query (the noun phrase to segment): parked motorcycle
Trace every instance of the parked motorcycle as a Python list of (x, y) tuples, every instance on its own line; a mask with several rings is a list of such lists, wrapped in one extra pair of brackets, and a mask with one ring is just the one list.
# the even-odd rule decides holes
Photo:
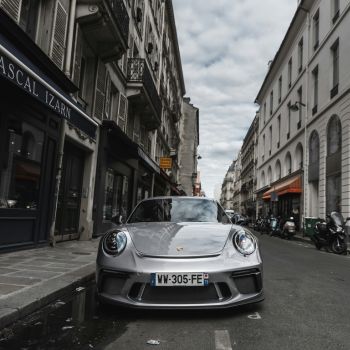
[(283, 225), (281, 236), (283, 238), (290, 239), (295, 235), (296, 231), (296, 227), (294, 217), (290, 217), (286, 219)]
[[(332, 212), (331, 214), (326, 216), (326, 220), (320, 221), (315, 224), (314, 230), (314, 234), (311, 238), (315, 245), (317, 249), (321, 249), (323, 246), (327, 251), (331, 251), (337, 254), (344, 254), (347, 250), (347, 235), (345, 231), (344, 225), (344, 221), (343, 217), (340, 213), (336, 212)], [(349, 218), (346, 220), (350, 220)]]

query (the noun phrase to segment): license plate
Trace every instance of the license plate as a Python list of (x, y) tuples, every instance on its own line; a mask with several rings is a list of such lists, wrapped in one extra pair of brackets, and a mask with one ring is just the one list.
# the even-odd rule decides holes
[(151, 273), (151, 286), (207, 286), (209, 283), (209, 277), (208, 273)]

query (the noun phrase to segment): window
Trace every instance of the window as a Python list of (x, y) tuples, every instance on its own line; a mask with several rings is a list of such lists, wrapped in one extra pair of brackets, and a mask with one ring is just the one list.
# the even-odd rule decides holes
[(264, 161), (265, 155), (265, 135), (263, 135), (263, 142), (262, 157), (262, 161)]
[(281, 101), (282, 95), (282, 76), (279, 77), (278, 90), (278, 103), (282, 102)]
[(303, 105), (302, 98), (302, 87), (300, 87), (297, 92), (298, 99), (299, 105), (298, 114), (298, 118), (297, 129), (300, 129), (301, 125), (302, 115), (303, 108), (302, 103)]
[(38, 0), (22, 0), (21, 7), (19, 24), (22, 29), (34, 40), (35, 40), (38, 21), (38, 13), (40, 1)]
[(291, 111), (290, 106), (291, 108), (291, 102), (288, 102), (287, 109), (288, 110), (287, 115), (287, 139), (291, 138), (290, 137), (290, 133), (291, 117)]
[(341, 159), (342, 137), (342, 132), (341, 124), (340, 120), (338, 116), (334, 115), (331, 118), (328, 124), (327, 131), (327, 148), (326, 171), (326, 207), (327, 213), (333, 211), (340, 211), (341, 201), (341, 175), (342, 165)]
[(313, 45), (315, 51), (318, 48), (319, 44), (319, 11), (318, 9), (313, 17)]
[(270, 115), (272, 115), (273, 111), (273, 91), (271, 91), (270, 96)]
[(290, 89), (292, 82), (292, 59), (291, 57), (288, 63), (288, 85)]
[(285, 159), (285, 175), (291, 174), (292, 170), (292, 167), (291, 154), (288, 152)]
[(80, 71), (79, 81), (78, 86), (79, 89), (78, 94), (79, 97), (84, 100), (85, 96), (85, 89), (86, 71), (86, 58), (83, 56), (81, 56)]
[(332, 0), (332, 20), (333, 24), (336, 22), (339, 17), (340, 8), (339, 5), (339, 0)]
[(281, 147), (280, 146), (280, 141), (281, 125), (281, 115), (279, 115), (277, 119), (277, 123), (278, 133), (277, 137), (278, 135), (277, 148)]
[(14, 117), (9, 120), (7, 130), (7, 145), (6, 143), (5, 157), (0, 174), (0, 208), (16, 208), (34, 210), (38, 208), (42, 158), (44, 143), (44, 133), (32, 125)]
[(299, 74), (302, 70), (303, 66), (303, 39), (302, 37), (298, 44), (298, 68)]
[(144, 15), (144, 10), (145, 6), (144, 4), (144, 0), (135, 0), (134, 5), (134, 13), (135, 23), (138, 30), (140, 34), (142, 34)]
[(332, 60), (332, 83), (331, 98), (335, 96), (338, 92), (339, 74), (339, 41), (338, 38), (334, 44), (333, 44), (331, 48)]
[(264, 125), (266, 122), (266, 101), (264, 104), (264, 112), (263, 110), (264, 116)]
[(271, 155), (272, 147), (272, 125), (270, 125), (269, 130), (269, 140), (270, 138), (269, 147), (269, 155)]
[(327, 137), (327, 156), (329, 156), (338, 152), (340, 152), (341, 148), (341, 123), (338, 117), (337, 116), (333, 116), (330, 120), (328, 124)]
[(316, 66), (312, 72), (313, 86), (313, 105), (312, 114), (313, 114), (317, 113), (318, 97), (318, 66)]

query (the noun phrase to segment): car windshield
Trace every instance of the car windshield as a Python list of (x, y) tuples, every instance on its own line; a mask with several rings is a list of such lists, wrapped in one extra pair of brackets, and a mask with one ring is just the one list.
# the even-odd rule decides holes
[(230, 223), (230, 220), (224, 211), (216, 201), (212, 200), (189, 199), (177, 198), (167, 198), (165, 199), (154, 199), (141, 202), (137, 207), (129, 219), (127, 223), (148, 222), (205, 222)]

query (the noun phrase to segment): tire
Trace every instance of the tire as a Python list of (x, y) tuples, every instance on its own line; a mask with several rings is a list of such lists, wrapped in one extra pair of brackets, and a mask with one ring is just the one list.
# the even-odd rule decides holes
[(333, 240), (331, 244), (331, 250), (336, 254), (342, 254), (346, 252), (347, 250), (347, 246), (345, 242), (340, 240), (338, 245), (338, 240)]

